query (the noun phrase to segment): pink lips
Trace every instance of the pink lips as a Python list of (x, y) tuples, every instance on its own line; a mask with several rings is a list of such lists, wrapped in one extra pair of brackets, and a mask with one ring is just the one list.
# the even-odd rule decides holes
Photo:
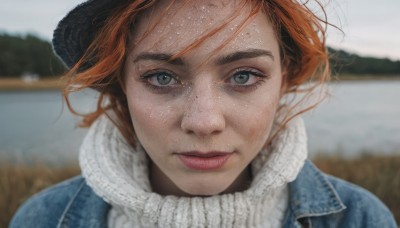
[(221, 168), (227, 161), (233, 153), (225, 152), (209, 152), (205, 153), (201, 152), (185, 152), (183, 153), (179, 153), (178, 156), (182, 162), (187, 168), (195, 170), (213, 170)]

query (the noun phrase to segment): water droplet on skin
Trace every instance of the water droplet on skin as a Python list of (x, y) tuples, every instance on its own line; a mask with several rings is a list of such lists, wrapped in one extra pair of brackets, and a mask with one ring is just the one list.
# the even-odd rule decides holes
[(162, 121), (163, 124), (167, 124), (169, 120), (169, 115), (171, 112), (172, 108), (170, 105), (166, 107), (162, 113), (160, 113), (159, 117)]

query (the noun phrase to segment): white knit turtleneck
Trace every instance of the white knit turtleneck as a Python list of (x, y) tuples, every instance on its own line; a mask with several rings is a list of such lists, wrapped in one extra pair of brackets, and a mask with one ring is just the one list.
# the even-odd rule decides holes
[(242, 192), (206, 197), (188, 197), (162, 196), (151, 191), (149, 179), (146, 153), (139, 147), (134, 149), (128, 144), (115, 126), (106, 117), (102, 117), (92, 125), (82, 145), (80, 155), (80, 163), (82, 174), (91, 188), (101, 197), (112, 206), (108, 218), (108, 224), (110, 228), (115, 227), (281, 227), (283, 218), (288, 204), (288, 193), (287, 184), (295, 179), (302, 167), (307, 156), (306, 136), (303, 121), (299, 118), (290, 121), (286, 128), (277, 136), (270, 147), (261, 151), (251, 164), (252, 172), (254, 176), (250, 188)]

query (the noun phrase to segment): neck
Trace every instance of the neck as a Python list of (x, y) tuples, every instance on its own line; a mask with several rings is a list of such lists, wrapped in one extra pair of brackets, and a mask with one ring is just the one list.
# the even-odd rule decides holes
[[(193, 197), (193, 196), (183, 191), (174, 183), (152, 162), (150, 165), (150, 182), (152, 186), (153, 191), (161, 195), (172, 195), (180, 197)], [(241, 192), (247, 189), (250, 185), (252, 179), (251, 170), (249, 166), (234, 180), (234, 182), (229, 185), (227, 189), (219, 194), (228, 194), (230, 193)]]

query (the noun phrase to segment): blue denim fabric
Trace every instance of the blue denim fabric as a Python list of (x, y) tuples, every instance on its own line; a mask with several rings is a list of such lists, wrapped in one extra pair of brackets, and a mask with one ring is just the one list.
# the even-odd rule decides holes
[[(289, 206), (284, 219), (283, 227), (287, 228), (298, 227), (361, 227), (365, 228), (370, 227), (389, 228), (397, 226), (391, 213), (382, 202), (370, 193), (359, 187), (344, 181), (325, 174), (319, 170), (308, 160), (296, 180), (289, 185), (290, 193)], [(44, 227), (65, 227), (78, 228), (107, 227), (107, 216), (110, 206), (94, 193), (82, 177), (76, 177), (57, 185), (38, 194), (26, 202), (17, 212), (10, 224), (10, 228), (29, 227), (39, 228)]]

